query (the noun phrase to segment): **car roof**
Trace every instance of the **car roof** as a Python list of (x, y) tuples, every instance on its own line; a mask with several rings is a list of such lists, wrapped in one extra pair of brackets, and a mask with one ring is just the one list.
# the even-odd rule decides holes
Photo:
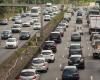
[(23, 32), (30, 32), (28, 31), (20, 31)]
[(10, 39), (15, 39), (16, 41), (16, 38), (7, 38)]
[(72, 32), (72, 34), (81, 34), (78, 32)]
[(12, 30), (4, 30), (1, 32), (6, 31), (12, 32), (10, 31)]
[(56, 31), (50, 33), (56, 33), (60, 34), (60, 32)]
[(52, 50), (42, 50), (42, 52), (52, 52)]
[(45, 58), (41, 57), (36, 57), (38, 58), (33, 58), (33, 60), (39, 60), (37, 59), (45, 60)]
[(82, 57), (82, 55), (77, 55), (79, 54), (75, 55), (71, 55), (70, 57)]
[(75, 42), (73, 43), (69, 44), (71, 45), (81, 45), (81, 43)]
[(50, 42), (55, 43), (55, 41), (51, 41), (49, 40), (44, 42)]
[(68, 69), (72, 68), (76, 69), (76, 66), (65, 66), (64, 69)]
[(24, 69), (20, 72), (35, 72), (37, 70), (35, 69)]

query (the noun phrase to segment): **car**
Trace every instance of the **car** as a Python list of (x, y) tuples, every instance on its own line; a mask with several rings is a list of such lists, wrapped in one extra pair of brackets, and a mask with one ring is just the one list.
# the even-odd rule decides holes
[(41, 57), (45, 58), (47, 62), (54, 62), (55, 60), (55, 54), (51, 51), (53, 50), (42, 50), (41, 53)]
[(18, 46), (18, 42), (16, 38), (8, 38), (6, 42), (5, 48), (10, 49), (17, 48)]
[(100, 39), (98, 39), (94, 40), (91, 44), (93, 49), (94, 47), (94, 49), (98, 47), (99, 47), (100, 41)]
[(0, 19), (0, 25), (7, 25), (8, 23), (8, 19)]
[(16, 19), (15, 22), (15, 24), (22, 24), (22, 20), (20, 19)]
[(27, 16), (26, 13), (22, 13), (21, 16), (22, 17), (26, 17)]
[(21, 31), (20, 36), (19, 34), (19, 39), (22, 40), (28, 40), (29, 39), (31, 35), (29, 31)]
[(82, 13), (81, 12), (77, 12), (77, 16), (82, 16)]
[(34, 22), (34, 23), (39, 21), (39, 18), (34, 16), (33, 18), (32, 16), (32, 18)]
[(81, 36), (79, 32), (72, 32), (71, 37), (71, 41), (81, 41)]
[(75, 30), (73, 31), (78, 32), (79, 32), (81, 36), (82, 34), (83, 36), (83, 26), (79, 24), (75, 26)]
[(23, 69), (20, 74), (16, 79), (17, 80), (40, 80), (40, 76), (36, 70), (34, 69)]
[(51, 20), (51, 16), (49, 15), (44, 15), (44, 21), (50, 21)]
[(66, 23), (60, 23), (59, 22), (58, 27), (62, 27), (64, 30), (65, 32), (66, 30)]
[(49, 68), (48, 63), (45, 58), (41, 57), (36, 57), (38, 58), (33, 58), (31, 65), (32, 70), (33, 69), (36, 69), (38, 71), (43, 71), (47, 72), (48, 70), (48, 66)]
[(44, 50), (52, 50), (55, 54), (57, 51), (57, 47), (55, 41), (53, 41), (47, 40), (49, 41), (45, 41), (42, 48)]
[(51, 32), (50, 35), (49, 40), (54, 41), (57, 43), (61, 43), (62, 41), (61, 37), (61, 33), (57, 31), (53, 31), (55, 32)]
[(30, 27), (31, 25), (30, 26), (30, 21), (22, 23), (22, 27)]
[(14, 33), (19, 32), (17, 33), (21, 32), (21, 26), (23, 25), (19, 24), (14, 24), (12, 28), (11, 29), (12, 33)]
[(20, 17), (22, 16), (14, 16), (13, 18), (12, 16), (12, 21), (14, 21), (22, 18)]
[(100, 34), (99, 32), (92, 32), (90, 36), (90, 40), (91, 42), (95, 34)]
[(81, 43), (78, 43), (74, 42), (76, 43), (71, 43), (69, 47), (68, 46), (69, 50), (69, 56), (68, 57), (72, 56), (70, 55), (74, 55), (81, 54), (82, 56), (82, 50), (83, 46), (82, 48)]
[(76, 19), (76, 24), (82, 24), (83, 22), (83, 21), (80, 17)]
[(62, 80), (79, 80), (80, 76), (79, 75), (78, 68), (77, 70), (76, 66), (65, 66), (62, 72)]
[(3, 30), (1, 33), (1, 37), (2, 41), (3, 39), (7, 39), (12, 37), (12, 33), (11, 30)]
[(69, 26), (69, 22), (65, 20), (63, 20), (61, 21), (62, 25), (65, 25), (67, 29)]
[(64, 35), (64, 28), (62, 27), (57, 27), (55, 30), (55, 31), (60, 32), (61, 37), (65, 36)]
[(70, 56), (68, 61), (68, 65), (72, 65), (77, 67), (78, 68), (84, 69), (85, 68), (85, 64), (84, 59), (82, 55), (76, 54), (78, 55), (72, 55)]
[(41, 28), (41, 23), (40, 22), (36, 22), (35, 24), (34, 22), (33, 29), (36, 30), (40, 30)]

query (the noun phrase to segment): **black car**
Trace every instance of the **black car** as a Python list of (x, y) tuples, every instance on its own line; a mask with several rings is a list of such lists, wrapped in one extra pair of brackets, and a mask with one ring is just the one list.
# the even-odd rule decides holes
[(82, 14), (83, 13), (79, 12), (78, 11), (77, 16), (82, 16)]
[(79, 73), (76, 67), (77, 66), (65, 66), (62, 73), (62, 80), (79, 80)]
[(2, 31), (1, 35), (1, 39), (7, 39), (12, 37), (12, 35), (11, 30), (6, 30)]
[(82, 18), (77, 18), (76, 20), (76, 24), (82, 24), (83, 22)]
[(81, 41), (81, 37), (80, 33), (76, 32), (73, 32), (71, 36), (71, 41)]
[(68, 57), (72, 56), (70, 55), (74, 55), (81, 54), (82, 56), (82, 47), (80, 43), (71, 43), (69, 49), (69, 56)]
[(43, 45), (43, 50), (52, 50), (55, 54), (57, 50), (56, 43), (54, 41), (45, 41)]
[(68, 64), (68, 65), (72, 65), (77, 67), (78, 68), (84, 69), (85, 67), (84, 59), (82, 55), (72, 55), (69, 57)]
[(30, 37), (30, 32), (26, 31), (22, 31), (20, 34), (20, 35), (19, 39), (22, 40), (28, 40)]
[(52, 41), (55, 41), (57, 43), (61, 43), (62, 39), (61, 38), (61, 33), (56, 31), (52, 32), (51, 31), (49, 39)]

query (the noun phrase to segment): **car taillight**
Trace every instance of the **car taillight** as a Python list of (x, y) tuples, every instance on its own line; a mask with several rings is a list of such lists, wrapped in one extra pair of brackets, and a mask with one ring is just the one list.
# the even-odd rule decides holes
[(19, 80), (20, 80), (20, 76), (18, 76), (14, 79)]
[(46, 66), (46, 63), (44, 63), (43, 66)]
[(36, 76), (34, 76), (33, 79), (36, 79)]

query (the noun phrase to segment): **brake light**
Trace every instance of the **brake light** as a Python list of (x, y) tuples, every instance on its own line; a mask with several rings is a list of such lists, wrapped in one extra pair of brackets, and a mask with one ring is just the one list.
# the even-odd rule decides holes
[(47, 64), (45, 63), (42, 65), (45, 66)]
[(19, 80), (20, 80), (20, 76), (18, 76), (14, 79)]
[(36, 79), (36, 76), (34, 76), (33, 79)]

